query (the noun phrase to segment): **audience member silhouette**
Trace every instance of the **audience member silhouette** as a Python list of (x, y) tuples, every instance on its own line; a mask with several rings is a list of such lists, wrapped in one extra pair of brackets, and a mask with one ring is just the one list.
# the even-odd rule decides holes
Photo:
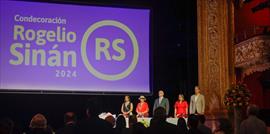
[(198, 127), (199, 123), (199, 119), (197, 115), (193, 114), (191, 114), (188, 118), (188, 128), (189, 126), (188, 134), (203, 134), (199, 131)]
[(181, 118), (178, 119), (177, 126), (180, 132), (184, 133), (182, 134), (187, 134), (188, 131), (187, 126), (185, 119), (181, 117)]
[(202, 134), (212, 134), (212, 131), (209, 127), (205, 126), (205, 120), (206, 120), (204, 115), (198, 115), (199, 121), (198, 129), (199, 129)]
[(76, 113), (71, 112), (67, 112), (66, 114), (65, 112), (64, 119), (65, 126), (64, 127), (59, 129), (60, 130), (57, 130), (55, 134), (75, 134), (75, 126), (77, 119), (76, 115), (74, 114)]
[(128, 128), (123, 129), (122, 133), (127, 134), (133, 134), (135, 130), (136, 131), (135, 129), (134, 131), (134, 125), (136, 128), (135, 124), (136, 126), (138, 122), (137, 117), (136, 115), (132, 115), (130, 116), (129, 117), (128, 124)]
[(233, 132), (232, 126), (230, 122), (230, 120), (223, 118), (222, 118), (218, 120), (218, 125), (219, 123), (218, 129), (213, 133), (216, 134), (232, 134)]
[(2, 118), (0, 121), (0, 134), (13, 134), (14, 124), (14, 123), (11, 119), (7, 118)]
[(266, 134), (267, 132), (267, 128), (264, 122), (257, 117), (257, 116), (259, 112), (259, 108), (255, 105), (250, 105), (247, 110), (247, 112), (248, 118), (241, 123), (240, 128), (240, 134)]
[(146, 134), (146, 127), (140, 122), (138, 122), (132, 125), (133, 126), (132, 129), (132, 134)]
[(75, 128), (76, 134), (113, 134), (113, 128), (112, 128), (110, 123), (104, 120), (99, 118), (98, 116), (101, 112), (102, 106), (101, 100), (100, 100), (96, 98), (93, 98), (89, 99), (87, 104), (86, 107), (86, 118), (78, 122)]
[(112, 128), (114, 128), (116, 120), (115, 119), (112, 115), (110, 115), (106, 117), (105, 120), (106, 121), (110, 123)]
[(26, 133), (29, 134), (51, 134), (53, 133), (51, 129), (49, 128), (47, 124), (47, 120), (44, 115), (43, 115), (39, 113), (39, 114), (34, 115), (31, 121), (29, 126), (30, 128), (30, 130)]
[(136, 115), (133, 115), (129, 116), (129, 128), (133, 128), (131, 127), (138, 122), (137, 117)]
[(159, 107), (155, 109), (152, 121), (151, 122), (149, 129), (148, 127), (148, 132), (146, 133), (153, 134), (181, 134), (183, 133), (178, 131), (177, 126), (170, 123), (166, 122), (166, 111), (163, 107)]
[(127, 126), (126, 124), (126, 120), (124, 116), (123, 115), (119, 115), (116, 120), (116, 123), (115, 130), (117, 134), (124, 134), (126, 130), (126, 126)]

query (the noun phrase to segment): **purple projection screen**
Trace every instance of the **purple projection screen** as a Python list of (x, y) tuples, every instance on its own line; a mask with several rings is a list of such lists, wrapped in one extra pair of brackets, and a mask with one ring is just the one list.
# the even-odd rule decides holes
[(17, 91), (21, 92), (28, 91), (49, 91), (66, 92), (125, 93), (150, 93), (150, 45), (150, 9), (119, 8), (111, 7), (88, 6), (46, 3), (15, 1), (5, 1), (0, 1), (0, 92), (9, 91)]

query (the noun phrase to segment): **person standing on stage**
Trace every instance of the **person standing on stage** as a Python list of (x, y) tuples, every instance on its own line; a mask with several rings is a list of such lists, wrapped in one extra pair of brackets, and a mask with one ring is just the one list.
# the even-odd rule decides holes
[(188, 110), (188, 103), (184, 100), (184, 96), (181, 94), (179, 94), (178, 99), (175, 103), (174, 108), (175, 109), (174, 112), (175, 113), (174, 116), (176, 118), (182, 118), (180, 117), (184, 118), (187, 118)]
[(145, 103), (146, 99), (144, 96), (140, 96), (139, 98), (140, 102), (138, 103), (136, 108), (137, 116), (140, 117), (148, 117), (149, 116), (148, 111), (149, 113), (149, 108), (147, 103), (146, 102)]
[(204, 94), (203, 96), (200, 92), (200, 88), (197, 86), (195, 86), (195, 94), (191, 96), (190, 103), (190, 114), (200, 114), (200, 115), (204, 114), (205, 110), (205, 101)]
[(166, 115), (168, 116), (169, 112), (169, 106), (170, 108), (169, 104), (169, 100), (168, 99), (164, 97), (164, 91), (163, 90), (159, 90), (158, 94), (159, 96), (160, 97), (156, 99), (154, 103), (153, 111), (155, 111), (155, 109), (159, 107), (163, 107), (166, 111)]
[(130, 96), (126, 96), (125, 95), (124, 102), (121, 107), (121, 111), (124, 116), (127, 117), (130, 115), (132, 115), (133, 107), (133, 105), (130, 101)]

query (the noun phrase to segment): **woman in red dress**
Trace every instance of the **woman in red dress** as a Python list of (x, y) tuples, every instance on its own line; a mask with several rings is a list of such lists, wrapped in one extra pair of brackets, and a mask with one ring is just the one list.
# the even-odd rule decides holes
[(147, 103), (145, 102), (146, 100), (147, 99), (143, 96), (141, 96), (139, 97), (140, 103), (138, 103), (136, 108), (137, 116), (138, 117), (148, 117), (149, 116), (148, 111), (149, 113), (149, 108)]
[(179, 118), (181, 117), (185, 118), (187, 117), (188, 109), (188, 103), (184, 100), (184, 96), (181, 94), (179, 94), (178, 99), (175, 103), (174, 108), (175, 108), (174, 112), (175, 110), (174, 114), (175, 112), (174, 116), (175, 114), (175, 118)]

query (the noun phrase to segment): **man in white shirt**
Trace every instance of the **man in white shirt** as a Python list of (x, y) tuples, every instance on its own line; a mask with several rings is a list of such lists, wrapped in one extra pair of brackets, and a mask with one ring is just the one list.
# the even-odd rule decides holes
[(204, 94), (203, 96), (200, 92), (200, 88), (197, 86), (195, 86), (195, 94), (191, 96), (190, 103), (190, 114), (204, 114), (205, 110), (205, 101)]

